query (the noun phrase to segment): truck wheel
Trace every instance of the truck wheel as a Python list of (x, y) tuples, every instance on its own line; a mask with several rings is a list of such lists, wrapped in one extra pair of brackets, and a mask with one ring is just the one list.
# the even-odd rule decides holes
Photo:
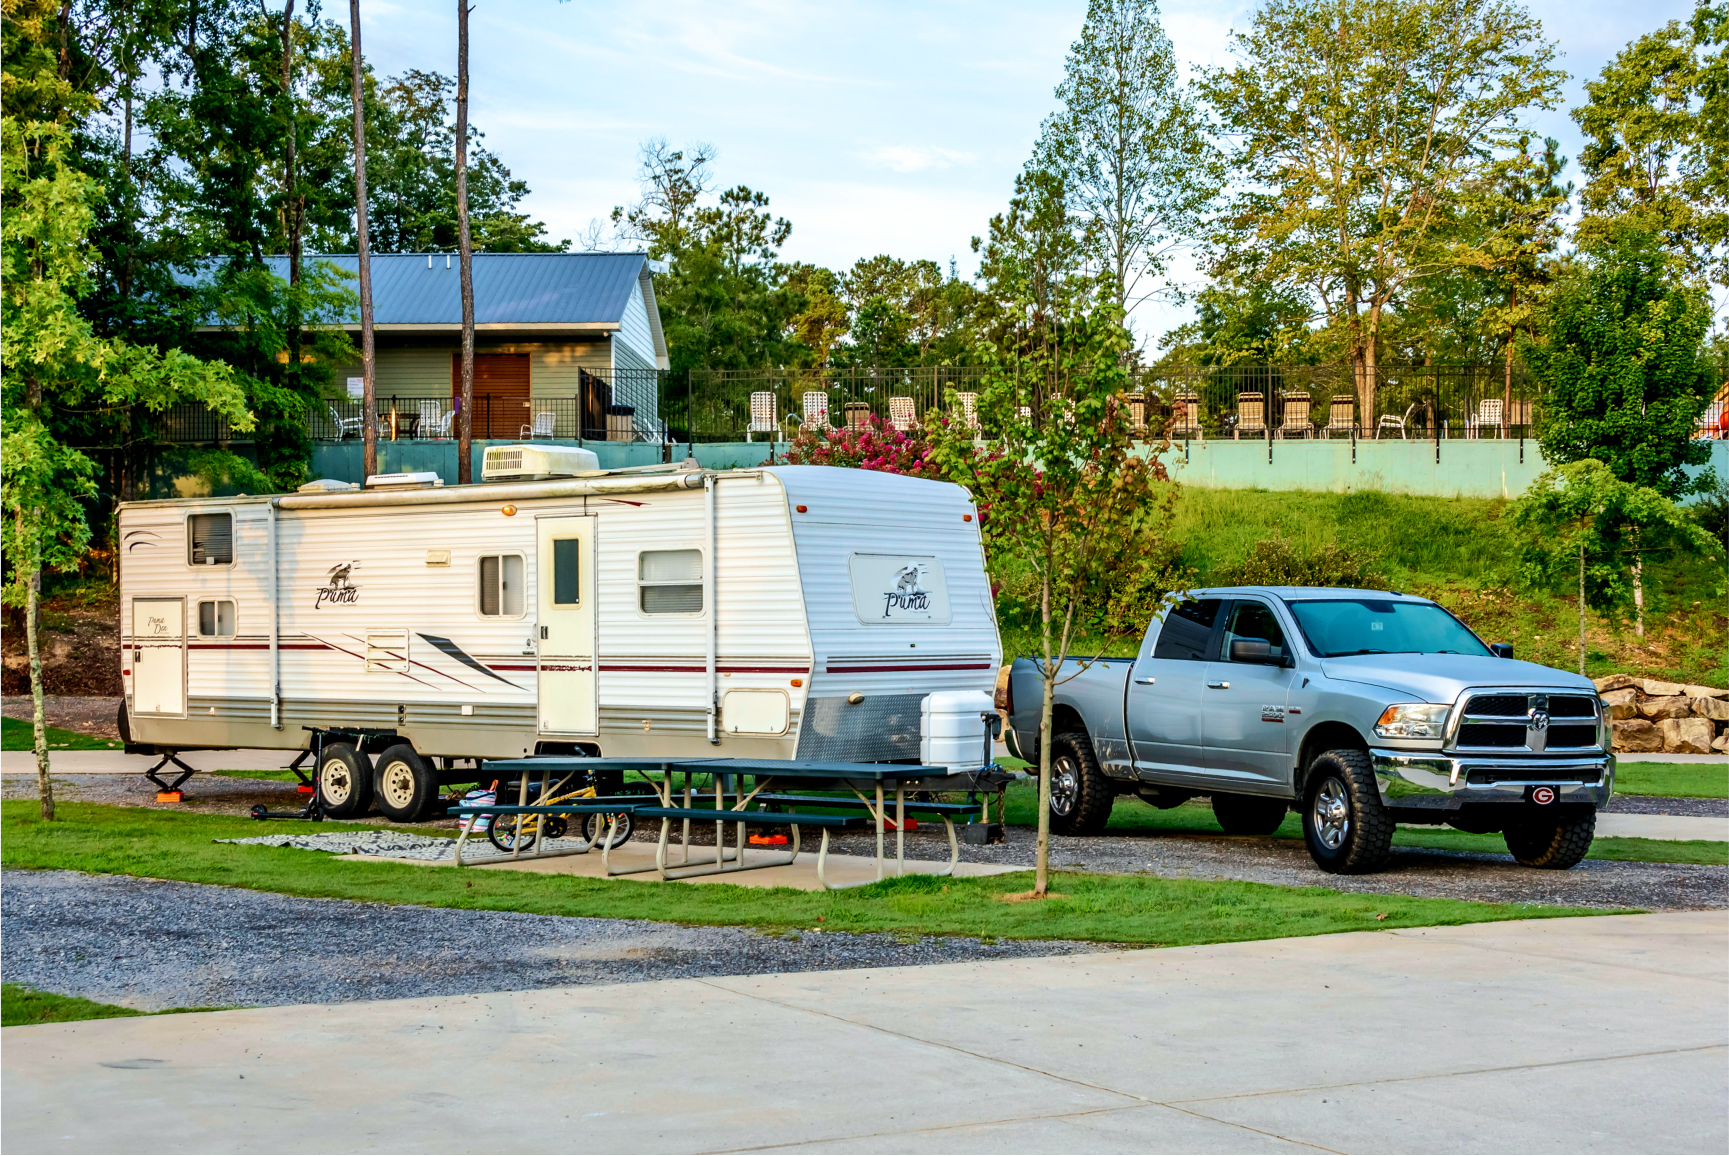
[(374, 791), (380, 813), (394, 822), (413, 822), (421, 819), (437, 800), (437, 778), (430, 765), (406, 743), (399, 743), (386, 749), (378, 758), (374, 778)]
[(1581, 817), (1544, 819), (1508, 825), (1503, 834), (1509, 851), (1519, 864), (1527, 867), (1560, 870), (1573, 868), (1585, 857), (1594, 838), (1596, 810), (1592, 807)]
[(1282, 823), (1290, 805), (1286, 801), (1272, 798), (1221, 793), (1212, 795), (1212, 807), (1217, 821), (1226, 834), (1245, 836), (1266, 836), (1276, 831)]
[(363, 816), (370, 807), (373, 797), (373, 774), (365, 755), (346, 743), (335, 743), (324, 747), (316, 769), (315, 786), (321, 809), (326, 816), (336, 820)]
[(1088, 736), (1084, 733), (1066, 733), (1054, 736), (1052, 744), (1050, 823), (1052, 832), (1068, 836), (1094, 835), (1103, 831), (1111, 810), (1114, 794), (1111, 784), (1099, 769)]
[(1381, 868), (1389, 858), (1395, 823), (1382, 806), (1367, 751), (1339, 749), (1323, 752), (1309, 766), (1303, 813), (1304, 835), (1313, 860), (1326, 872), (1341, 874), (1369, 873)]

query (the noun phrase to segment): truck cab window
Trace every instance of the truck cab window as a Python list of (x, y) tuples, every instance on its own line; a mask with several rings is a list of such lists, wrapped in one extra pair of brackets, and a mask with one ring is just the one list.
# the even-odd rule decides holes
[(702, 551), (694, 549), (663, 551), (644, 551), (639, 556), (639, 604), (642, 612), (649, 614), (670, 613), (701, 613), (703, 609)]
[(213, 514), (194, 514), (187, 519), (188, 551), (189, 564), (196, 566), (232, 564), (232, 515), (225, 512)]
[(479, 614), (489, 617), (520, 617), (524, 612), (524, 564), (522, 555), (506, 555), (484, 556), (479, 559)]
[(1232, 641), (1240, 639), (1268, 642), (1273, 658), (1283, 658), (1287, 653), (1283, 632), (1274, 614), (1267, 605), (1254, 601), (1238, 601), (1233, 605), (1223, 639), (1222, 656), (1229, 661)]
[(1159, 634), (1153, 655), (1154, 659), (1170, 659), (1192, 661), (1207, 661), (1207, 648), (1222, 601), (1218, 599), (1202, 599), (1181, 602), (1168, 613)]
[(235, 602), (228, 600), (212, 600), (198, 602), (198, 632), (202, 637), (226, 637), (235, 635)]

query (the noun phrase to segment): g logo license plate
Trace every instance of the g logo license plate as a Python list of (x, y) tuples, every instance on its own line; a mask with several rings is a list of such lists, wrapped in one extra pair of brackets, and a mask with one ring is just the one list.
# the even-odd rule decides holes
[(1545, 786), (1534, 787), (1531, 794), (1532, 802), (1539, 805), (1547, 805), (1555, 802), (1556, 794), (1554, 788)]

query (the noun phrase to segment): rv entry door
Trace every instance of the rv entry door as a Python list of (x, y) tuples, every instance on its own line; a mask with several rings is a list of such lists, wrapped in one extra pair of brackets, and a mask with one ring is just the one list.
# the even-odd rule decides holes
[(133, 654), (131, 663), (133, 694), (132, 712), (139, 714), (185, 716), (185, 660), (184, 601), (180, 599), (138, 599), (134, 600), (132, 631)]
[(598, 729), (594, 651), (595, 621), (595, 518), (587, 516), (540, 517), (537, 524), (538, 674), (539, 732), (563, 734), (596, 734)]

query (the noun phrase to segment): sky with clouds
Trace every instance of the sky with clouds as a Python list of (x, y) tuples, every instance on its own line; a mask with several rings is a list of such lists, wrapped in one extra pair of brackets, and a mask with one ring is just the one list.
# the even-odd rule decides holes
[[(1061, 78), (1064, 55), (1084, 21), (1085, 0), (927, 0), (869, 3), (798, 3), (791, 0), (645, 0), (625, 5), (587, 0), (476, 0), (471, 19), (472, 118), (493, 148), (534, 191), (525, 206), (559, 237), (571, 237), (636, 196), (636, 156), (640, 141), (708, 142), (718, 149), (717, 180), (761, 189), (794, 227), (783, 257), (843, 268), (876, 253), (957, 263), (963, 276), (974, 270), (969, 242), (1004, 205)], [(1527, 0), (1563, 54), (1569, 107), (1582, 99), (1583, 86), (1627, 41), (1691, 12), (1691, 0)], [(388, 76), (412, 67), (455, 73), (456, 6), (362, 0), (364, 50), (373, 67)], [(1228, 63), (1230, 30), (1246, 26), (1256, 5), (1242, 0), (1165, 0), (1161, 19), (1185, 67)], [(1532, 127), (1576, 153), (1579, 136), (1564, 109), (1532, 115)], [(1183, 310), (1150, 303), (1137, 312), (1135, 327), (1150, 339), (1182, 318)]]

